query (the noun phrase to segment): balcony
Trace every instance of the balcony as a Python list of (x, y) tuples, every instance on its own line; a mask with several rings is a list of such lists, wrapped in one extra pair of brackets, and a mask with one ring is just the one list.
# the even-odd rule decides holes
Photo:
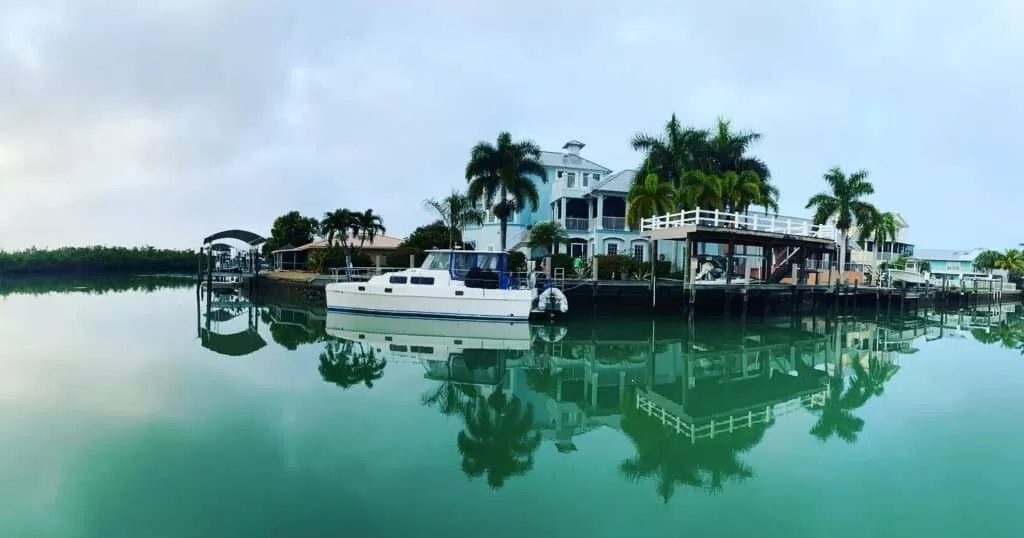
[(574, 218), (568, 217), (564, 219), (564, 225), (567, 231), (579, 231), (584, 232), (589, 231), (590, 220), (586, 218)]
[(604, 230), (621, 231), (626, 230), (626, 223), (624, 217), (612, 217), (606, 216), (602, 218), (602, 226)]

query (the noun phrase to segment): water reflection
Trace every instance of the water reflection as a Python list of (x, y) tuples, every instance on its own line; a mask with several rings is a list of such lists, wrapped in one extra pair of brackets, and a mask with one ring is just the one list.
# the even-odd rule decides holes
[(666, 503), (680, 487), (715, 492), (757, 476), (748, 458), (770, 429), (790, 413), (809, 413), (815, 418), (807, 433), (822, 442), (855, 443), (868, 426), (859, 414), (868, 402), (885, 394), (886, 384), (900, 371), (899, 358), (938, 338), (968, 338), (1022, 350), (1024, 327), (1016, 307), (997, 306), (959, 313), (925, 313), (915, 318), (790, 318), (748, 322), (688, 324), (677, 320), (582, 320), (559, 325), (493, 324), (391, 319), (264, 307), (260, 318), (271, 327), (271, 337), (284, 347), (319, 346), (320, 377), (343, 388), (371, 388), (392, 368), (421, 367), (431, 385), (418, 395), (421, 404), (462, 423), (454, 442), (464, 474), (496, 488), (533, 470), (537, 451), (546, 443), (565, 454), (578, 452), (576, 438), (600, 427), (621, 431), (632, 443), (634, 454), (618, 462), (618, 473), (628, 481), (650, 484)]
[(255, 305), (246, 298), (232, 290), (217, 290), (205, 295), (205, 301), (202, 294), (197, 294), (196, 306), (197, 310), (197, 335), (203, 347), (223, 356), (239, 357), (251, 354), (266, 346), (266, 342), (259, 333), (259, 314)]

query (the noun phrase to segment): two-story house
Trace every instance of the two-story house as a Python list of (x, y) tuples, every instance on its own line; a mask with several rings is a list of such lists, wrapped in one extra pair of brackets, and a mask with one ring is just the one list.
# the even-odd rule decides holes
[[(901, 214), (895, 212), (896, 235), (895, 240), (890, 239), (879, 245), (877, 252), (875, 241), (871, 240), (865, 241), (863, 245), (857, 242), (861, 230), (855, 223), (849, 232), (849, 242), (848, 247), (849, 251), (848, 262), (851, 266), (864, 265), (873, 267), (877, 261), (885, 261), (898, 258), (901, 256), (914, 257), (914, 245), (908, 242), (909, 225)], [(836, 218), (831, 218), (826, 222), (834, 226), (836, 222)]]
[[(625, 170), (613, 173), (610, 169), (583, 157), (580, 152), (585, 146), (582, 142), (571, 140), (563, 145), (562, 152), (542, 151), (541, 161), (547, 172), (547, 183), (535, 178), (541, 200), (536, 212), (528, 208), (515, 214), (508, 223), (507, 246), (508, 250), (520, 250), (532, 256), (542, 255), (546, 249), (539, 248), (532, 252), (526, 247), (533, 224), (554, 220), (561, 223), (567, 231), (570, 238), (569, 245), (559, 247), (559, 251), (585, 258), (598, 254), (619, 254), (632, 256), (642, 261), (650, 261), (649, 242), (626, 223), (627, 194), (636, 174), (635, 170)], [(499, 222), (490, 211), (483, 226), (471, 226), (466, 229), (464, 239), (467, 243), (472, 242), (476, 248), (497, 250), (500, 246)], [(664, 241), (659, 243), (659, 256), (678, 266), (682, 255), (678, 242)]]
[(945, 279), (952, 282), (957, 282), (963, 280), (989, 280), (994, 277), (1007, 281), (1009, 276), (1007, 270), (982, 270), (975, 266), (975, 260), (986, 249), (978, 248), (966, 250), (956, 250), (924, 249), (918, 251), (914, 259), (920, 262), (927, 262), (931, 280), (935, 282)]

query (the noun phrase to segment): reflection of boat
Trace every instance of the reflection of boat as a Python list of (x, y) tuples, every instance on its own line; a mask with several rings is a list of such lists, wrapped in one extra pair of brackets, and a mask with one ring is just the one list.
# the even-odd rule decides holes
[(446, 250), (430, 251), (421, 267), (375, 276), (366, 282), (337, 282), (326, 285), (326, 303), (329, 311), (409, 317), (474, 320), (527, 320), (538, 293), (530, 284), (531, 279), (515, 280), (509, 272), (508, 254), (503, 252)]
[(329, 312), (327, 316), (326, 331), (329, 335), (347, 340), (365, 343), (395, 357), (447, 361), (452, 354), (461, 354), (466, 350), (529, 350), (531, 345), (530, 324), (523, 322), (501, 323), (489, 323), (448, 320), (384, 317), (369, 315)]

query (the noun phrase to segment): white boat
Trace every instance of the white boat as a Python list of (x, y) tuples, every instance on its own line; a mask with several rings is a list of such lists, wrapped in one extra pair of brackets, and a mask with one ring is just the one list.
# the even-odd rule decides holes
[(534, 309), (538, 294), (532, 272), (527, 278), (515, 278), (508, 270), (508, 254), (504, 252), (461, 250), (435, 250), (429, 252), (421, 267), (374, 276), (366, 282), (336, 282), (325, 285), (327, 311), (438, 319), (519, 321), (527, 320)]

